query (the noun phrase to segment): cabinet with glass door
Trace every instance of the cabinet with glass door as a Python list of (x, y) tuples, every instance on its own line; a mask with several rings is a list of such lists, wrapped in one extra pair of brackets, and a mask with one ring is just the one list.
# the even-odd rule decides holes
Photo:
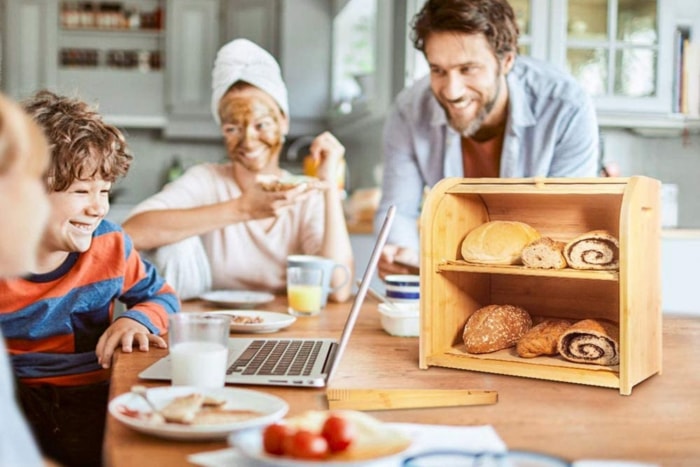
[(595, 100), (602, 122), (614, 123), (614, 116), (641, 114), (670, 117), (673, 109), (673, 32), (668, 13), (657, 0), (569, 0), (552, 2), (552, 15), (565, 20), (551, 23), (550, 42), (559, 46), (552, 49), (550, 59), (574, 75)]

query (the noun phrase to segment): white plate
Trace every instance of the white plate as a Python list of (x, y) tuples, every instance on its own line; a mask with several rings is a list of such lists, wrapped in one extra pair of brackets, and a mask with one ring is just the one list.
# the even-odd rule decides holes
[(288, 404), (278, 397), (257, 391), (224, 387), (213, 389), (198, 388), (182, 386), (165, 386), (147, 390), (148, 399), (157, 407), (162, 408), (176, 397), (194, 393), (206, 394), (227, 400), (225, 408), (257, 411), (261, 413), (260, 417), (238, 422), (224, 424), (192, 426), (170, 423), (155, 423), (125, 415), (120, 409), (125, 408), (145, 413), (151, 412), (150, 406), (139, 396), (132, 393), (125, 393), (111, 400), (108, 407), (109, 413), (121, 422), (137, 431), (168, 439), (197, 440), (225, 439), (232, 431), (267, 425), (282, 418), (288, 411)]
[(234, 433), (232, 433), (228, 439), (230, 445), (238, 448), (238, 452), (244, 457), (248, 459), (253, 460), (255, 465), (274, 467), (307, 467), (312, 466), (363, 467), (378, 465), (376, 466), (398, 465), (405, 451), (382, 457), (355, 461), (312, 461), (271, 455), (264, 452), (262, 445), (262, 434), (260, 430), (248, 430)]
[(216, 305), (234, 308), (254, 308), (259, 305), (271, 302), (276, 298), (273, 294), (265, 292), (249, 291), (218, 290), (201, 293), (200, 298)]
[(218, 311), (206, 312), (206, 314), (217, 315), (224, 315), (233, 317), (237, 316), (254, 318), (258, 317), (264, 320), (260, 323), (239, 323), (231, 322), (230, 329), (232, 332), (255, 333), (267, 333), (277, 331), (290, 325), (296, 321), (296, 317), (282, 313), (268, 311), (246, 310), (216, 310)]

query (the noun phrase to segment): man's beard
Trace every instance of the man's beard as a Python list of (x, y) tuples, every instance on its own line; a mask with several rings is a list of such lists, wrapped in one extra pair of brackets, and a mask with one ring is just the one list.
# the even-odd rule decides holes
[(494, 76), (495, 88), (492, 99), (484, 103), (484, 104), (474, 118), (467, 122), (461, 124), (453, 119), (452, 118), (446, 106), (441, 103), (441, 105), (447, 116), (448, 122), (453, 129), (459, 133), (462, 137), (467, 138), (474, 136), (481, 128), (481, 127), (488, 116), (493, 109), (500, 95), (502, 86), (501, 73), (502, 65), (499, 59), (496, 72)]
[(492, 98), (483, 105), (474, 118), (465, 123), (460, 123), (454, 120), (445, 106), (442, 107), (445, 110), (450, 126), (463, 137), (466, 138), (474, 136), (481, 128), (485, 120), (493, 109), (500, 94), (502, 85), (500, 79), (496, 79), (496, 88)]

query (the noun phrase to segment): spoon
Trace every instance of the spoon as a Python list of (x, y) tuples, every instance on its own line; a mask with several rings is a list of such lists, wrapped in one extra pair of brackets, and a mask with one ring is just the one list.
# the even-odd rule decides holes
[(141, 397), (149, 406), (154, 414), (160, 414), (160, 410), (151, 402), (147, 395), (147, 388), (142, 385), (135, 385), (131, 387), (131, 392)]
[[(398, 312), (400, 311), (394, 304), (394, 303), (378, 292), (371, 287), (368, 287), (368, 292), (372, 297), (388, 306), (393, 310)], [(356, 282), (359, 287), (361, 284), (361, 280), (357, 280)]]

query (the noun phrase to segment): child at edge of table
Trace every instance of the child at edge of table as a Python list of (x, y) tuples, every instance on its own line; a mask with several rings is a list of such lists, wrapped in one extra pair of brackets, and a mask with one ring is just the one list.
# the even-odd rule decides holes
[[(102, 448), (108, 398), (111, 359), (116, 347), (130, 353), (134, 347), (146, 352), (151, 344), (164, 349), (167, 345), (161, 335), (167, 331), (168, 315), (179, 311), (179, 299), (151, 264), (142, 259), (121, 227), (105, 219), (109, 206), (108, 196), (113, 182), (127, 173), (132, 159), (122, 133), (115, 127), (104, 122), (99, 114), (82, 101), (42, 90), (23, 103), (24, 108), (44, 132), (51, 148), (51, 158), (45, 178), (51, 213), (39, 246), (37, 266), (21, 278), (0, 279), (0, 326), (5, 337), (17, 380), (20, 402), (44, 455), (66, 466), (98, 466), (102, 464)], [(125, 304), (126, 311), (114, 319), (114, 306), (117, 299)]]

